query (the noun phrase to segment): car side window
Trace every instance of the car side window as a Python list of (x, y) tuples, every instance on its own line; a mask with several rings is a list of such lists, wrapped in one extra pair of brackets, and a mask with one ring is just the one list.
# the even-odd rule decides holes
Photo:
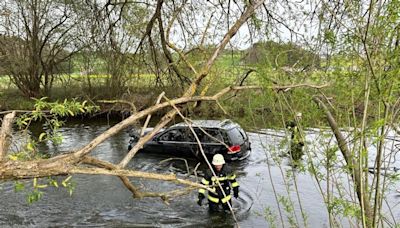
[(210, 135), (203, 134), (205, 135), (204, 138), (204, 142), (217, 143), (222, 141), (223, 142), (224, 140), (222, 135), (220, 131), (215, 129), (209, 129), (205, 131)]
[(245, 141), (245, 136), (243, 136), (241, 132), (237, 129), (239, 128), (233, 128), (228, 131), (228, 134), (230, 138), (231, 143), (234, 145), (240, 145), (244, 143)]
[[(224, 141), (224, 139), (220, 131), (216, 129), (204, 129), (202, 130), (198, 128), (194, 128), (194, 130), (201, 143), (217, 143), (220, 141)], [(188, 135), (188, 141), (191, 142), (196, 142), (196, 140), (192, 132), (190, 132), (186, 135)], [(205, 133), (204, 132), (204, 131), (208, 133), (207, 134)]]
[[(192, 131), (188, 128), (186, 132), (187, 140), (189, 142), (197, 142), (195, 137)], [(196, 128), (194, 128), (194, 132), (195, 132), (200, 141), (202, 141), (202, 138), (203, 134), (200, 129)]]
[(173, 129), (166, 132), (162, 135), (160, 137), (160, 141), (185, 141), (185, 138), (183, 133), (181, 129)]
[[(200, 129), (198, 128), (194, 128), (194, 132), (195, 132), (198, 138), (202, 143), (205, 142), (209, 142), (208, 136)], [(190, 129), (186, 129), (188, 130), (185, 135), (186, 135), (187, 139), (188, 142), (197, 143), (196, 138), (193, 133)]]

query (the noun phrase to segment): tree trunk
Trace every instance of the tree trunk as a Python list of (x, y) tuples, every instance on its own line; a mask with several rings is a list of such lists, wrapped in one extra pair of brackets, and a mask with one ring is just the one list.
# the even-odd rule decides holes
[(15, 111), (13, 112), (8, 114), (4, 117), (2, 122), (2, 126), (0, 130), (0, 162), (4, 159), (5, 155), (6, 155), (9, 148), (10, 143), (10, 139), (12, 128), (13, 119), (14, 119), (16, 113)]
[[(359, 177), (361, 177), (360, 173), (364, 171), (359, 169), (359, 165), (358, 160), (354, 159), (347, 145), (347, 143), (344, 137), (341, 133), (333, 116), (326, 105), (317, 97), (313, 97), (313, 99), (326, 114), (327, 120), (335, 136), (338, 143), (338, 146), (342, 154), (345, 159), (348, 169), (349, 168), (355, 187), (354, 187), (356, 191), (360, 206), (363, 205), (365, 212), (365, 216), (368, 227), (372, 224), (373, 218), (373, 211), (370, 204), (368, 191), (367, 193), (364, 188), (362, 188), (364, 180)], [(367, 174), (363, 177), (368, 178)]]

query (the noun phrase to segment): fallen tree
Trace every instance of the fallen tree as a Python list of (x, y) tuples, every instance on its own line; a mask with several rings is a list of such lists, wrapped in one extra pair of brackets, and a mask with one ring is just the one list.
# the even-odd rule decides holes
[[(239, 90), (256, 88), (254, 87), (230, 87), (213, 96), (195, 96), (197, 89), (201, 82), (208, 74), (215, 61), (221, 52), (239, 29), (254, 12), (265, 1), (256, 1), (247, 6), (243, 13), (229, 30), (206, 63), (199, 72), (195, 74), (195, 79), (181, 97), (158, 104), (136, 113), (112, 127), (92, 140), (90, 143), (79, 149), (47, 159), (40, 158), (27, 161), (11, 160), (7, 158), (8, 148), (7, 148), (9, 137), (3, 136), (11, 134), (10, 122), (14, 119), (12, 115), (7, 115), (3, 122), (2, 135), (0, 143), (2, 145), (0, 169), (0, 180), (9, 180), (35, 178), (51, 176), (75, 174), (87, 174), (114, 175), (119, 177), (128, 189), (132, 192), (134, 197), (154, 196), (161, 197), (165, 200), (170, 196), (182, 194), (181, 190), (168, 193), (141, 193), (128, 179), (128, 177), (140, 177), (174, 182), (180, 184), (187, 185), (190, 189), (195, 188), (204, 188), (206, 187), (192, 181), (180, 179), (173, 175), (163, 175), (152, 173), (141, 172), (125, 169), (126, 166), (145, 143), (162, 128), (167, 125), (178, 112), (178, 110), (174, 109), (170, 105), (183, 105), (189, 102), (200, 101), (217, 101), (220, 97), (229, 92)], [(168, 107), (172, 108), (171, 109), (154, 128), (154, 130), (140, 139), (137, 143), (122, 160), (119, 164), (113, 164), (90, 157), (90, 153), (95, 147), (120, 131), (135, 123), (136, 121), (149, 115), (156, 111)], [(81, 165), (88, 164), (97, 168), (89, 168)], [(162, 0), (158, 2), (162, 5)], [(161, 16), (157, 18), (161, 21)]]

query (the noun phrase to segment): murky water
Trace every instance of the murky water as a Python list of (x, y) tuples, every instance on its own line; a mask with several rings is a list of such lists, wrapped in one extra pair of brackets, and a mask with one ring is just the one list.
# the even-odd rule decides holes
[[(171, 200), (169, 205), (165, 204), (158, 198), (133, 199), (130, 192), (126, 189), (117, 177), (104, 176), (76, 175), (72, 179), (76, 186), (71, 197), (65, 188), (48, 187), (43, 190), (44, 194), (41, 200), (29, 205), (26, 200), (28, 188), (21, 192), (14, 192), (14, 184), (9, 182), (0, 184), (0, 227), (14, 226), (53, 227), (233, 227), (235, 222), (230, 214), (208, 214), (207, 205), (200, 207), (196, 204), (197, 191)], [(265, 131), (268, 134), (249, 133), (253, 148), (251, 156), (245, 161), (232, 164), (233, 168), (236, 172), (241, 186), (239, 199), (233, 201), (233, 205), (240, 227), (268, 227), (271, 220), (266, 217), (268, 210), (272, 211), (272, 220), (276, 225), (281, 226), (278, 211), (278, 206), (274, 193), (292, 200), (294, 205), (294, 214), (287, 213), (280, 203), (285, 227), (290, 225), (290, 219), (297, 220), (300, 227), (304, 226), (301, 211), (301, 207), (307, 216), (307, 227), (325, 227), (329, 226), (328, 214), (321, 195), (313, 178), (307, 174), (296, 172), (298, 193), (297, 197), (293, 179), (285, 180), (284, 176), (292, 169), (284, 157), (281, 166), (274, 165), (269, 157), (271, 151), (277, 148), (282, 139), (282, 132)], [(57, 153), (81, 147), (110, 126), (105, 122), (69, 123), (62, 131), (65, 140), (62, 145), (56, 146), (51, 144), (43, 145), (43, 149)], [(137, 154), (128, 166), (132, 169), (151, 172), (164, 173), (176, 173), (182, 178), (195, 179), (194, 175), (187, 176), (187, 171), (184, 162), (180, 160), (174, 160), (163, 162), (168, 156), (149, 154)], [(111, 138), (96, 148), (91, 155), (117, 164), (127, 152), (128, 135), (126, 131)], [(177, 186), (168, 182), (150, 181), (139, 179), (131, 179), (135, 185), (149, 191), (172, 190)], [(393, 191), (387, 196), (392, 207), (395, 218), (400, 218), (400, 210), (395, 207), (396, 201), (400, 202), (399, 194)], [(190, 172), (196, 166), (197, 161), (188, 160)], [(308, 134), (308, 141), (317, 141), (315, 134)], [(345, 227), (350, 226), (348, 219), (343, 219), (341, 224)], [(32, 181), (22, 181), (28, 186), (32, 185)], [(60, 182), (66, 177), (55, 177)], [(200, 170), (205, 169), (201, 165)]]

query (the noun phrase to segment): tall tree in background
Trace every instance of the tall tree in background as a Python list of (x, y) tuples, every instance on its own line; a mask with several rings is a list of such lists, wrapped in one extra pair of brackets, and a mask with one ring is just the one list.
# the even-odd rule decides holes
[(1, 3), (2, 12), (0, 17), (1, 35), (0, 42), (1, 64), (6, 74), (8, 74), (13, 82), (25, 96), (32, 97), (36, 97), (48, 95), (54, 80), (55, 74), (60, 72), (62, 64), (72, 55), (78, 50), (75, 45), (79, 35), (79, 31), (75, 28), (79, 17), (74, 11), (74, 4), (63, 1), (41, 0), (6, 0)]
[(133, 53), (140, 36), (139, 30), (145, 26), (145, 19), (148, 12), (144, 7), (146, 5), (140, 3), (134, 4), (127, 2), (113, 3), (109, 1), (105, 3), (101, 3), (97, 1), (86, 1), (86, 7), (90, 10), (89, 14), (92, 19), (91, 23), (92, 41), (92, 47), (99, 58), (104, 63), (103, 70), (107, 77), (105, 81), (105, 86), (108, 92), (107, 96), (114, 97), (118, 97), (125, 91), (126, 81), (129, 80), (129, 76), (137, 70), (135, 63), (138, 60), (134, 58)]

